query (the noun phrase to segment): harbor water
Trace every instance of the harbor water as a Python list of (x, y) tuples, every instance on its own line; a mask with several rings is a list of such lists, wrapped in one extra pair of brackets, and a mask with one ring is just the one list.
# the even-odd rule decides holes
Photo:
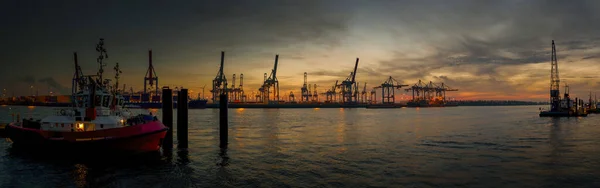
[[(357, 109), (230, 109), (228, 150), (219, 149), (218, 126), (218, 109), (189, 110), (189, 149), (123, 158), (118, 160), (83, 160), (66, 157), (54, 158), (52, 154), (33, 156), (13, 151), (9, 140), (0, 140), (0, 187), (246, 187), (500, 187), (600, 187), (600, 115), (592, 114), (587, 117), (573, 118), (538, 118), (539, 106), (512, 106), (508, 107), (459, 107), (437, 108)], [(11, 113), (20, 113), (22, 117), (41, 117), (54, 113), (54, 108), (2, 106), (0, 110), (0, 122), (11, 122)], [(151, 110), (161, 119), (160, 110)], [(136, 111), (148, 114), (148, 109)]]

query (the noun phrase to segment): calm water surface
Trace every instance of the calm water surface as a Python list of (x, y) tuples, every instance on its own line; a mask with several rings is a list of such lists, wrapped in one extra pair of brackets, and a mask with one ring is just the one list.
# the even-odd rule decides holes
[[(120, 159), (107, 161), (100, 160), (83, 162), (78, 159), (23, 155), (12, 151), (10, 141), (0, 140), (0, 187), (600, 187), (600, 125), (600, 115), (591, 115), (585, 118), (538, 118), (538, 106), (522, 106), (518, 107), (475, 107), (376, 109), (230, 109), (230, 141), (228, 151), (218, 149), (218, 109), (190, 110), (189, 149)], [(17, 112), (35, 117), (41, 117), (52, 113), (54, 109), (38, 107), (33, 108), (0, 106), (0, 121), (7, 122), (11, 120), (10, 113)]]

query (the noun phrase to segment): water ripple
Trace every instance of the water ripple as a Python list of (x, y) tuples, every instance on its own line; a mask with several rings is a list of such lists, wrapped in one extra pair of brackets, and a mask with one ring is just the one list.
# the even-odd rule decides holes
[[(0, 187), (228, 187), (599, 187), (600, 154), (596, 143), (600, 142), (598, 123), (600, 116), (592, 115), (586, 118), (549, 119), (536, 117), (537, 107), (520, 107), (484, 107), (374, 109), (246, 109), (242, 111), (231, 108), (229, 148), (222, 151), (218, 146), (218, 109), (190, 110), (190, 149), (161, 153), (159, 157), (149, 156), (100, 162), (38, 157), (20, 154), (11, 150), (11, 144), (0, 140)], [(31, 116), (41, 116), (48, 113), (53, 109), (43, 108), (28, 109), (15, 107), (9, 111), (30, 112)], [(9, 114), (8, 109), (0, 107), (0, 113)], [(1, 121), (10, 120), (10, 116), (0, 116)]]

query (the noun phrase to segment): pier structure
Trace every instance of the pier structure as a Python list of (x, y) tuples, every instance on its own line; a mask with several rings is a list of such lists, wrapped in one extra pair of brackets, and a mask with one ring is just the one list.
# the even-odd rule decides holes
[(227, 88), (227, 80), (225, 75), (223, 71), (224, 67), (224, 63), (225, 53), (226, 52), (222, 51), (221, 54), (220, 68), (216, 76), (213, 80), (212, 84), (212, 88), (210, 91), (212, 94), (212, 102), (218, 104), (220, 100), (220, 97), (219, 99), (221, 93), (226, 92)]
[(188, 93), (188, 89), (182, 88), (181, 87), (177, 95), (178, 96), (177, 115), (177, 132), (178, 148), (188, 148)]
[(166, 135), (162, 146), (166, 148), (167, 149), (171, 149), (173, 145), (173, 102), (172, 91), (173, 90), (166, 86), (162, 88), (162, 122), (165, 126), (169, 128)]
[(224, 149), (227, 148), (228, 142), (228, 101), (227, 92), (223, 92), (219, 94), (220, 103), (219, 110), (219, 139), (220, 141), (219, 146)]

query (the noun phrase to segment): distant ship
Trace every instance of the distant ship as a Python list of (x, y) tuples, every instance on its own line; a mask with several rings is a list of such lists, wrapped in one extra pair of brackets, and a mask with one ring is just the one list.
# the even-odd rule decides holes
[(203, 109), (207, 107), (207, 105), (208, 99), (196, 98), (198, 99), (194, 99), (190, 100), (189, 99), (188, 108), (193, 109)]

